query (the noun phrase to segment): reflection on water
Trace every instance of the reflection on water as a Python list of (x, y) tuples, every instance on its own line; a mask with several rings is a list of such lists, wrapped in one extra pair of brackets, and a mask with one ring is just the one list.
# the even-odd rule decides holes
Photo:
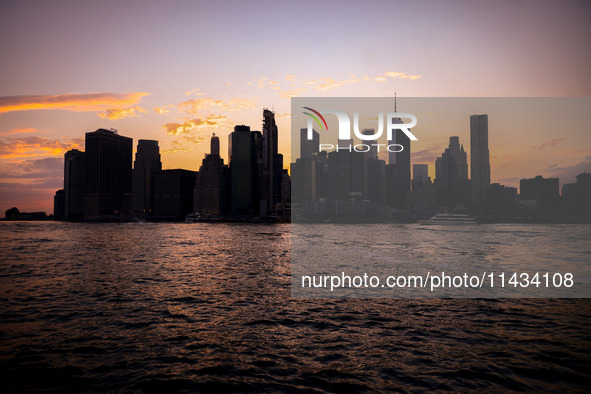
[[(588, 389), (591, 376), (590, 300), (392, 300), (290, 299), (290, 225), (185, 224), (99, 224), (0, 222), (0, 386), (13, 390), (38, 389), (64, 391), (93, 390), (128, 390), (293, 391), (314, 387), (324, 391), (381, 390), (464, 390), (487, 389), (531, 390)], [(478, 247), (503, 249), (498, 245), (482, 244)]]

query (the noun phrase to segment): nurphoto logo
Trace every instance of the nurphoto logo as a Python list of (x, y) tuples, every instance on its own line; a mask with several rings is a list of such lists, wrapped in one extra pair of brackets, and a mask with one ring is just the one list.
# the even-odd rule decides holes
[[(343, 111), (331, 110), (316, 110), (310, 107), (302, 107), (305, 111), (302, 113), (308, 116), (307, 123), (307, 140), (312, 141), (314, 122), (319, 126), (320, 130), (328, 131), (328, 125), (326, 119), (322, 114), (331, 114), (336, 116), (338, 123), (338, 141), (351, 141), (351, 123), (349, 115)], [(394, 140), (393, 135), (394, 130), (401, 130), (411, 141), (418, 141), (417, 137), (409, 129), (417, 125), (417, 119), (415, 115), (409, 113), (395, 112), (388, 112), (386, 116), (386, 127), (387, 139), (389, 142)], [(389, 152), (402, 152), (403, 146), (395, 143), (389, 144), (368, 144), (362, 143), (345, 147), (337, 145), (329, 144), (319, 144), (318, 151), (337, 149), (337, 151), (345, 149), (350, 151), (361, 152), (368, 152), (372, 147), (376, 147), (379, 152), (381, 147), (386, 147)], [(359, 112), (353, 112), (353, 135), (363, 141), (376, 141), (382, 136), (384, 129), (384, 112), (378, 113), (378, 127), (377, 131), (371, 134), (361, 132), (359, 126)], [(410, 123), (402, 123), (403, 118), (410, 119)]]

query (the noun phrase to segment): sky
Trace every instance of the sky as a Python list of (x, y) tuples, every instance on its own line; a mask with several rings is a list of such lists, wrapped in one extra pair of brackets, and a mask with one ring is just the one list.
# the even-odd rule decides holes
[[(214, 132), (220, 136), (222, 156), (227, 160), (227, 137), (236, 124), (246, 124), (253, 130), (261, 130), (263, 107), (275, 110), (279, 131), (279, 149), (290, 163), (290, 97), (392, 97), (395, 92), (402, 97), (591, 97), (591, 23), (591, 1), (298, 1), (100, 1), (2, 1), (0, 5), (0, 211), (15, 206), (22, 211), (53, 211), (53, 193), (63, 187), (63, 154), (71, 148), (84, 149), (84, 133), (101, 128), (113, 128), (134, 139), (158, 139), (164, 168), (198, 169)], [(557, 126), (536, 127), (525, 123), (514, 142), (507, 143), (501, 126), (489, 128), (492, 181), (516, 186), (521, 177), (560, 176), (561, 183), (574, 182), (574, 174), (591, 170), (591, 130), (569, 128), (567, 134), (557, 116)], [(429, 163), (442, 153), (449, 141), (449, 130), (435, 130), (412, 147), (412, 163)], [(469, 136), (469, 120), (455, 134)], [(583, 114), (590, 101), (578, 101)]]

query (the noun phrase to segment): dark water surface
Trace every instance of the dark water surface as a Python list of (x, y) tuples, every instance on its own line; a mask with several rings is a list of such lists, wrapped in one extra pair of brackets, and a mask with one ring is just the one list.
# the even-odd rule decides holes
[(453, 390), (458, 391), (485, 390), (588, 391), (591, 387), (591, 301), (566, 299), (444, 300), (390, 299), (354, 300), (332, 299), (300, 300), (290, 298), (290, 225), (182, 224), (89, 224), (37, 222), (1, 222), (0, 227), (0, 389), (12, 391), (35, 390), (60, 391), (274, 391)]

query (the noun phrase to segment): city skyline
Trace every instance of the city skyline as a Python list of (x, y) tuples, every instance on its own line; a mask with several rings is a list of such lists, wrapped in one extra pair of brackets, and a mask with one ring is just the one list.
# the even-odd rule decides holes
[[(426, 1), (403, 4), (378, 1), (338, 7), (339, 18), (328, 18), (317, 31), (311, 28), (298, 29), (302, 36), (288, 35), (281, 25), (319, 28), (308, 15), (311, 7), (321, 14), (332, 14), (339, 3), (328, 2), (285, 5), (263, 2), (256, 3), (196, 4), (177, 2), (172, 5), (128, 2), (126, 8), (107, 3), (99, 5), (59, 2), (2, 3), (0, 51), (6, 55), (0, 82), (0, 204), (21, 206), (25, 209), (50, 211), (53, 192), (60, 186), (55, 177), (63, 169), (63, 154), (71, 148), (83, 149), (82, 132), (103, 128), (115, 128), (135, 139), (160, 140), (164, 168), (185, 168), (197, 170), (213, 131), (221, 138), (221, 156), (227, 160), (227, 137), (235, 125), (246, 124), (258, 131), (262, 107), (275, 109), (284, 162), (289, 164), (289, 97), (298, 96), (398, 96), (590, 97), (591, 85), (587, 74), (591, 61), (586, 45), (591, 29), (586, 21), (590, 6), (584, 2), (573, 1), (562, 4), (541, 1), (478, 3), (459, 1), (445, 3)], [(520, 165), (524, 176), (560, 176), (559, 170), (591, 163), (589, 143), (576, 140), (577, 132), (556, 137), (550, 129), (522, 131), (533, 143), (523, 146), (524, 159)], [(518, 185), (517, 172), (510, 170), (512, 150), (491, 136), (491, 149), (499, 157), (491, 157), (492, 181)], [(422, 155), (412, 163), (433, 162), (449, 135), (461, 134), (449, 129), (421, 139), (415, 150)], [(276, 23), (260, 23), (260, 15), (266, 15)], [(321, 42), (315, 39), (320, 32), (326, 39)], [(392, 36), (392, 23), (396, 24), (396, 36)], [(109, 29), (98, 28), (108, 21)], [(389, 44), (396, 50), (385, 50)]]

